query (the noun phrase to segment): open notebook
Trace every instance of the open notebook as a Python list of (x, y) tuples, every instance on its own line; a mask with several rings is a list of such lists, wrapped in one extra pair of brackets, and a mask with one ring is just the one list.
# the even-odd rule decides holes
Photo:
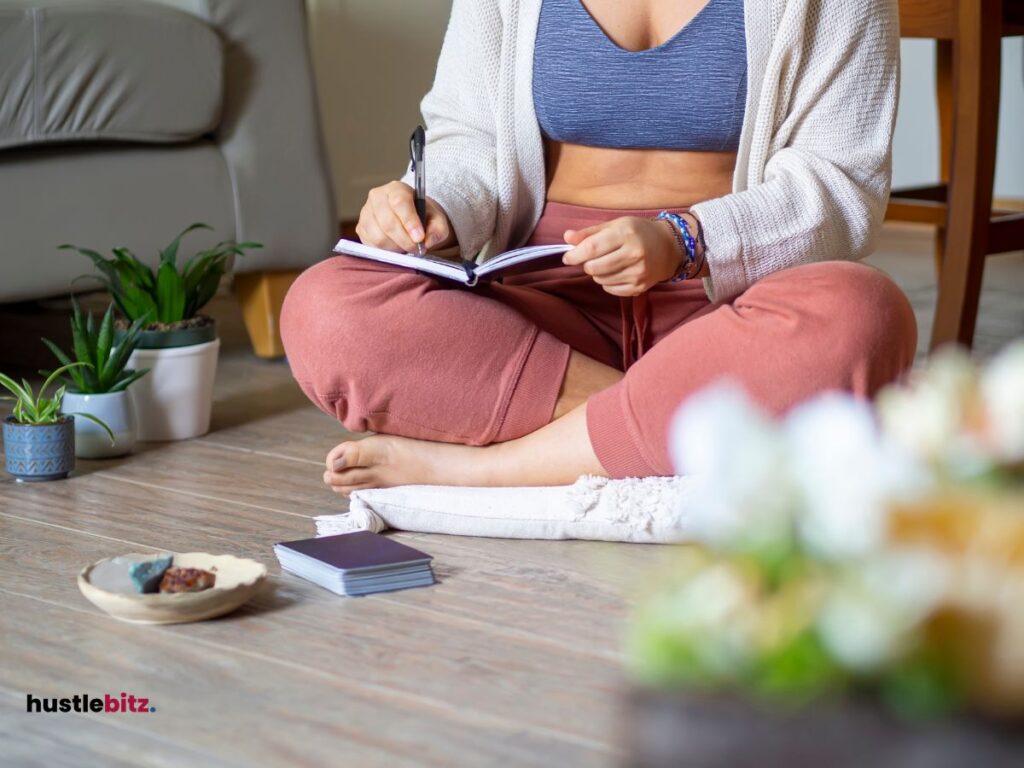
[(564, 244), (525, 247), (502, 253), (481, 264), (470, 261), (457, 262), (429, 256), (393, 252), (369, 246), (343, 238), (334, 247), (335, 252), (415, 270), (459, 282), (471, 287), (482, 281), (491, 280), (510, 275), (553, 267), (561, 266), (561, 256), (572, 247)]

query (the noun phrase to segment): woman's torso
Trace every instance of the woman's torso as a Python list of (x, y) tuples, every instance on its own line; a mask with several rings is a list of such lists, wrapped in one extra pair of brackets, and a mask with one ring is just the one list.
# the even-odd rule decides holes
[(534, 93), (538, 116), (545, 134), (548, 200), (600, 208), (657, 208), (685, 206), (730, 193), (746, 93), (746, 63), (742, 0), (585, 0), (544, 0), (535, 54)]

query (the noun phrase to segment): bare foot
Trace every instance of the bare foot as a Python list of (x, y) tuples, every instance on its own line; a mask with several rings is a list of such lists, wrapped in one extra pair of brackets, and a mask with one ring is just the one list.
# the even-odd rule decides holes
[(414, 484), (478, 486), (534, 486), (570, 484), (583, 474), (606, 476), (589, 441), (585, 405), (581, 404), (567, 414), (536, 431), (516, 439), (483, 447), (424, 441), (401, 437), (379, 435), (339, 444), (327, 454), (324, 482), (337, 493), (347, 495), (356, 490)]
[(500, 445), (477, 447), (425, 441), (393, 436), (377, 435), (360, 440), (341, 443), (327, 454), (324, 482), (335, 492), (346, 496), (356, 490), (415, 484), (446, 485), (490, 485), (496, 482), (493, 472), (500, 463)]

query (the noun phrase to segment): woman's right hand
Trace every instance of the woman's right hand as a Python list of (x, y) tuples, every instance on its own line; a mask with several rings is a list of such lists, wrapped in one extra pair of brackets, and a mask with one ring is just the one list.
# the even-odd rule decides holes
[(360, 213), (356, 233), (364, 244), (395, 252), (415, 252), (418, 243), (422, 243), (427, 250), (440, 250), (454, 244), (455, 237), (447, 216), (443, 210), (435, 201), (428, 197), (426, 201), (427, 218), (425, 232), (416, 213), (414, 189), (401, 181), (393, 181), (380, 187), (372, 189)]

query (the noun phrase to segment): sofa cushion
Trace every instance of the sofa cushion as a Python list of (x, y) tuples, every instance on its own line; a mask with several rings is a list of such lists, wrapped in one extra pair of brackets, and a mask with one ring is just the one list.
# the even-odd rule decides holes
[(80, 0), (70, 3), (59, 0), (0, 0), (0, 149), (46, 142), (122, 140), (161, 143), (188, 141), (216, 129), (219, 122), (223, 95), (223, 49), (217, 33), (201, 19), (163, 5), (139, 0)]

